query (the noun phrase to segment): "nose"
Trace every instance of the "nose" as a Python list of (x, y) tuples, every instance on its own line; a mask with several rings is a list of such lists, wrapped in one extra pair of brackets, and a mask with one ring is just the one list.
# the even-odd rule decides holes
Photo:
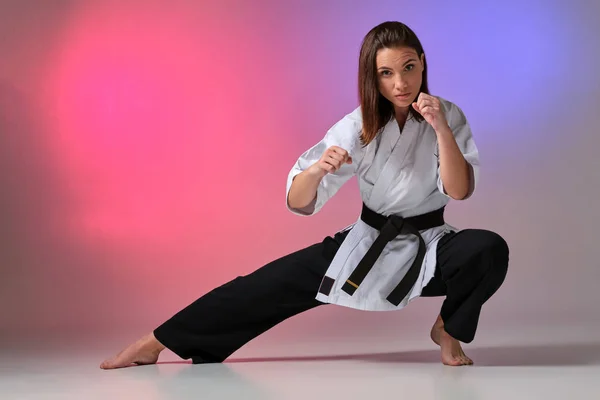
[(407, 87), (407, 81), (403, 79), (403, 78), (399, 73), (398, 75), (397, 73), (396, 78), (394, 83), (397, 90), (398, 89), (400, 91)]

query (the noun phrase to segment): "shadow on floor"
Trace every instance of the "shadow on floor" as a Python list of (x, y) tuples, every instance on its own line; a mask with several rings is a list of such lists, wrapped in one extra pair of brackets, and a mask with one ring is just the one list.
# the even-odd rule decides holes
[[(586, 344), (566, 344), (531, 346), (514, 346), (468, 349), (467, 355), (473, 359), (476, 366), (551, 366), (574, 365), (600, 365), (600, 343)], [(226, 363), (275, 362), (285, 362), (344, 361), (348, 360), (381, 363), (440, 363), (440, 353), (436, 350), (425, 350), (421, 351), (344, 355), (288, 357), (246, 358), (235, 358), (227, 360)]]

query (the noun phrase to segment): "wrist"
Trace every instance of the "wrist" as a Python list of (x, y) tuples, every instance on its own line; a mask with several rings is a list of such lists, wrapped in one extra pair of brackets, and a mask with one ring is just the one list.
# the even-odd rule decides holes
[(436, 135), (439, 137), (453, 137), (453, 133), (448, 124), (444, 124), (444, 125), (435, 129)]
[(308, 168), (305, 171), (311, 178), (320, 180), (324, 178), (324, 177), (327, 173), (327, 171), (322, 170), (318, 165), (318, 163), (314, 163)]

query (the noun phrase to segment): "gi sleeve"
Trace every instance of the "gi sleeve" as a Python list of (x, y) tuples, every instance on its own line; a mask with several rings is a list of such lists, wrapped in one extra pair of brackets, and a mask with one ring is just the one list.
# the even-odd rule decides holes
[[(470, 126), (462, 110), (454, 104), (450, 103), (447, 115), (448, 123), (453, 133), (458, 146), (465, 159), (469, 165), (471, 176), (471, 186), (465, 199), (471, 197), (474, 192), (479, 180), (479, 153), (472, 134)], [(440, 192), (449, 197), (445, 190), (441, 177), (439, 164), (438, 163), (437, 180), (437, 185)]]
[[(315, 214), (320, 211), (327, 201), (333, 197), (338, 191), (356, 172), (356, 168), (358, 161), (353, 155), (353, 151), (359, 138), (361, 125), (353, 115), (354, 113), (346, 116), (329, 129), (322, 140), (306, 151), (300, 156), (292, 168), (288, 175), (286, 192), (286, 206), (288, 210), (297, 215), (304, 216), (310, 216)], [(326, 150), (330, 147), (335, 145), (342, 148), (348, 152), (352, 158), (352, 164), (344, 164), (333, 174), (329, 173), (322, 179), (318, 187), (316, 196), (312, 203), (301, 209), (290, 207), (288, 199), (293, 180), (296, 176), (318, 161)]]

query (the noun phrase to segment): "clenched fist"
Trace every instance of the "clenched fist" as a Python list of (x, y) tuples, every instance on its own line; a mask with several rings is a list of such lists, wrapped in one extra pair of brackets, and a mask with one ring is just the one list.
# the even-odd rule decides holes
[(328, 173), (333, 173), (340, 169), (343, 164), (352, 164), (352, 159), (347, 151), (337, 146), (331, 146), (326, 150), (318, 161), (310, 167), (312, 173), (321, 177), (324, 177)]
[(415, 110), (423, 116), (426, 121), (432, 126), (436, 133), (448, 126), (442, 107), (438, 98), (424, 93), (420, 93), (416, 101), (412, 105)]

